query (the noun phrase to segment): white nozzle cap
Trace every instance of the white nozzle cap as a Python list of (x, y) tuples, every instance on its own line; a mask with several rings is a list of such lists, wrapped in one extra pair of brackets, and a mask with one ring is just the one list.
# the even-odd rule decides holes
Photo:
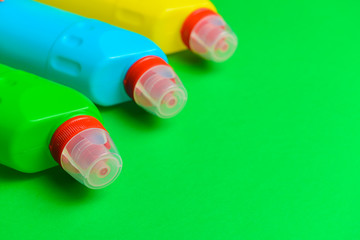
[(235, 52), (237, 48), (238, 44), (238, 40), (235, 34), (224, 20), (220, 15), (216, 14), (217, 15), (210, 15), (203, 18), (196, 24), (192, 31), (190, 35), (189, 42), (189, 46), (191, 50), (206, 59), (211, 60), (217, 62), (223, 62), (229, 59)]
[(134, 98), (135, 102), (146, 110), (162, 118), (171, 118), (178, 114), (185, 106), (187, 99), (187, 94), (186, 90), (176, 74), (170, 66), (164, 65), (160, 65), (151, 68), (142, 75), (136, 84), (134, 90)]
[(106, 187), (114, 181), (120, 173), (122, 166), (122, 160), (112, 140), (109, 135), (105, 130), (97, 128), (90, 129), (87, 129), (74, 136), (66, 145), (61, 154), (60, 161), (62, 168), (77, 180), (89, 188), (94, 189), (98, 189)]

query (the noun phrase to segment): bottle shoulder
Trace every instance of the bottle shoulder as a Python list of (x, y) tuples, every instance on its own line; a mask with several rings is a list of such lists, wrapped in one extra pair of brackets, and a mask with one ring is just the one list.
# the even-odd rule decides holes
[(70, 118), (81, 115), (89, 115), (101, 120), (100, 113), (90, 100), (76, 91), (64, 86), (52, 82), (28, 73), (16, 70), (12, 70), (0, 75), (0, 116), (2, 116), (0, 123), (0, 163), (19, 171), (30, 173), (41, 171), (56, 165), (55, 161), (52, 159), (48, 148), (52, 135), (60, 125)]
[(93, 112), (96, 108), (89, 99), (72, 89), (36, 76), (22, 71), (13, 70), (1, 75), (0, 80), (0, 100), (1, 98), (0, 109), (1, 115), (8, 116), (8, 119), (15, 124), (19, 124), (20, 121), (27, 122), (35, 122), (44, 119), (66, 115), (79, 111), (86, 111), (88, 110)]

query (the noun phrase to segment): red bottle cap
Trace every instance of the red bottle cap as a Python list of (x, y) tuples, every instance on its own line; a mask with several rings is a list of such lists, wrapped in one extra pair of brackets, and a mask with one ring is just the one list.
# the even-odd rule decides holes
[(72, 118), (68, 120), (59, 127), (58, 128), (53, 135), (49, 147), (52, 155), (55, 161), (61, 165), (60, 161), (62, 153), (65, 147), (70, 140), (75, 136), (81, 132), (88, 129), (97, 128), (101, 129), (106, 130), (100, 122), (100, 121), (91, 116), (83, 115)]
[(190, 37), (196, 25), (204, 18), (208, 16), (215, 15), (220, 15), (215, 12), (209, 9), (205, 8), (201, 8), (191, 13), (185, 21), (182, 28), (181, 33), (182, 39), (185, 45), (190, 49)]
[(238, 40), (236, 36), (229, 26), (219, 14), (209, 9), (202, 8), (195, 11), (186, 19), (182, 28), (181, 33), (182, 39), (184, 43), (191, 51), (208, 60), (216, 62), (223, 62), (229, 59), (235, 52), (238, 44)]
[(174, 116), (180, 112), (185, 106), (187, 99), (187, 93), (182, 83), (177, 75), (168, 63), (160, 57), (154, 56), (147, 56), (134, 63), (128, 71), (124, 81), (124, 86), (128, 95), (140, 106), (149, 112), (163, 118), (169, 118)]
[(156, 66), (162, 65), (169, 66), (167, 62), (161, 58), (156, 56), (147, 56), (142, 58), (133, 64), (128, 71), (126, 76), (124, 82), (125, 89), (128, 95), (133, 99), (134, 99), (134, 93), (135, 87), (137, 83), (144, 74), (152, 68)]

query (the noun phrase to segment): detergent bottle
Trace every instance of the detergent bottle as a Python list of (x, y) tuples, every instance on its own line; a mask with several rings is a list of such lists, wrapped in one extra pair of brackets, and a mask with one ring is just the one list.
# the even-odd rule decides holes
[(8, 0), (0, 3), (0, 63), (29, 72), (65, 85), (75, 89), (86, 95), (95, 103), (102, 106), (110, 106), (133, 100), (139, 105), (148, 111), (162, 118), (169, 118), (174, 116), (182, 110), (187, 100), (186, 90), (177, 75), (167, 62), (166, 56), (160, 48), (150, 40), (140, 35), (97, 20), (87, 18), (30, 0)]
[(59, 164), (64, 170), (81, 183), (92, 189), (98, 189), (109, 185), (116, 179), (122, 169), (122, 160), (109, 134), (102, 125), (100, 113), (92, 102), (86, 97), (74, 90), (56, 83), (49, 81), (28, 73), (0, 65), (0, 149), (0, 163), (16, 170), (27, 173), (33, 173), (45, 170)]
[(237, 38), (229, 26), (218, 13), (214, 5), (208, 0), (130, 0), (75, 0), (36, 0), (44, 3), (88, 17), (97, 19), (141, 34), (151, 39), (163, 49), (165, 53), (169, 54), (181, 51), (187, 48), (206, 59), (218, 62), (223, 62), (230, 58), (234, 53), (238, 44)]

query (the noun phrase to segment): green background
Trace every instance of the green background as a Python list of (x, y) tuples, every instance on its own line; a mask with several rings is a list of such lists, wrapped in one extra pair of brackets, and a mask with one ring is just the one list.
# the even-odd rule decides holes
[(123, 172), (115, 183), (106, 189), (95, 191), (84, 188), (58, 167), (44, 172), (32, 175), (21, 174), (5, 167), (0, 167), (0, 239), (188, 239), (301, 240), (308, 239), (345, 240), (360, 239), (360, 147), (360, 76), (360, 25), (358, 1), (275, 1), (229, 1), (213, 0), (239, 37), (239, 49), (232, 59), (222, 64), (207, 63), (187, 52), (171, 56), (170, 60), (189, 91), (188, 107), (177, 117), (169, 120), (160, 120), (143, 112), (132, 103), (102, 110), (106, 124), (121, 152), (124, 162)]

